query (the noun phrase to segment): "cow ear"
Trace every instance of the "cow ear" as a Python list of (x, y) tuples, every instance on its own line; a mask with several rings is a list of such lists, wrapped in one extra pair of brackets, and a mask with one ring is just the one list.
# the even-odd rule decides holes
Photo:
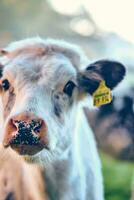
[(123, 65), (120, 63), (115, 61), (105, 60), (100, 60), (98, 61), (93, 63), (88, 66), (83, 72), (79, 72), (78, 77), (78, 82), (80, 89), (81, 89), (91, 94), (93, 94), (96, 89), (98, 88), (100, 81), (105, 80), (106, 86), (112, 89), (124, 78), (126, 70), (125, 69), (124, 65)]

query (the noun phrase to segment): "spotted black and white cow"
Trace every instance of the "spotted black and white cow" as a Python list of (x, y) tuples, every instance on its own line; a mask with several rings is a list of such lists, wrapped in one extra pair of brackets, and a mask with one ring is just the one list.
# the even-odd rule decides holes
[(1, 76), (0, 85), (2, 104), (3, 126), (1, 136), (5, 147), (10, 146), (22, 155), (28, 155), (30, 160), (42, 164), (45, 169), (46, 183), (50, 199), (59, 200), (104, 200), (102, 173), (100, 161), (98, 154), (94, 137), (83, 111), (84, 100), (87, 96), (92, 95), (97, 88), (101, 80), (105, 80), (107, 86), (112, 89), (124, 78), (125, 72), (125, 67), (118, 62), (106, 60), (102, 60), (92, 63), (88, 60), (82, 51), (77, 46), (61, 41), (49, 39), (44, 40), (39, 38), (32, 38), (16, 42), (11, 43), (8, 47), (1, 51), (1, 56), (0, 60), (1, 66)]
[(90, 109), (86, 108), (86, 113), (89, 120), (94, 133), (95, 133), (97, 142), (100, 148), (110, 155), (119, 159), (131, 161), (133, 162), (134, 160), (134, 106), (134, 88), (131, 86), (127, 86), (124, 84), (115, 91), (114, 92), (115, 97), (113, 97), (113, 101), (109, 104), (104, 105), (99, 108), (101, 109)]

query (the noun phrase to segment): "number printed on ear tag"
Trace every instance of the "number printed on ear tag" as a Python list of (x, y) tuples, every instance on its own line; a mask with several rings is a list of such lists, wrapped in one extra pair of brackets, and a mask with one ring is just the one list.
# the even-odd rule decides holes
[(94, 106), (98, 106), (99, 108), (99, 106), (107, 104), (111, 102), (112, 100), (112, 96), (111, 91), (106, 85), (104, 80), (102, 80), (99, 85), (99, 86), (95, 92), (93, 94), (93, 102)]

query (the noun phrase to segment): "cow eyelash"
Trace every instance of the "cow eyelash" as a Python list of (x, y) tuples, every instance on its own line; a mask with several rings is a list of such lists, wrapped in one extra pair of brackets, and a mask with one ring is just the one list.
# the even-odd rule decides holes
[(4, 80), (3, 80), (1, 85), (4, 91), (6, 91), (10, 88), (10, 84), (8, 80), (6, 79)]
[(72, 96), (73, 90), (76, 86), (74, 82), (72, 81), (68, 81), (63, 90), (64, 94), (65, 92), (70, 98)]

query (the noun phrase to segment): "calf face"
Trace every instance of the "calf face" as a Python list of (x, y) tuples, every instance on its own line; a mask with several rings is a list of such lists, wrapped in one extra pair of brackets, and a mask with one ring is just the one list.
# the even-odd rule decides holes
[[(0, 53), (4, 55), (0, 59), (1, 65), (1, 92), (4, 123), (4, 146), (10, 146), (16, 150), (21, 154), (26, 154), (33, 155), (42, 150), (46, 153), (46, 156), (57, 156), (61, 154), (71, 142), (71, 132), (75, 125), (76, 111), (78, 103), (82, 97), (93, 93), (97, 88), (101, 80), (105, 80), (108, 87), (112, 89), (114, 87), (122, 80), (125, 74), (125, 69), (123, 65), (117, 62), (105, 60), (102, 60), (86, 66), (87, 60), (78, 48), (65, 42), (50, 40), (44, 40), (33, 38), (13, 43)], [(84, 66), (84, 71), (79, 69)]]

